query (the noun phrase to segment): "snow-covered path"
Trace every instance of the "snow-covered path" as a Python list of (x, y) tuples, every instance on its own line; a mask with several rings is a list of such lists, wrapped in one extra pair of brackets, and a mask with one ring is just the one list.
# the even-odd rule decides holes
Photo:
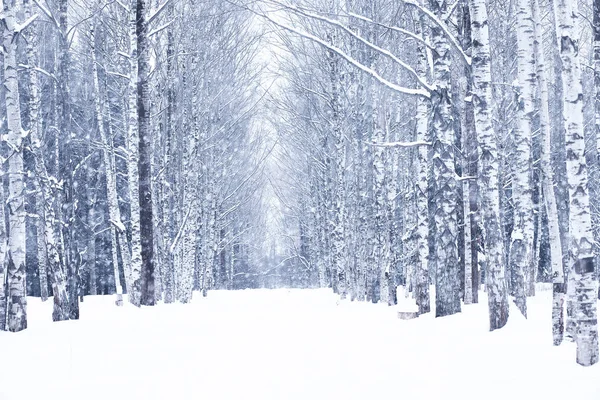
[(30, 328), (19, 334), (0, 333), (0, 399), (129, 399), (365, 399), (531, 399), (600, 398), (600, 366), (585, 368), (576, 365), (574, 344), (569, 343), (555, 349), (551, 345), (549, 292), (543, 292), (530, 302), (530, 320), (518, 317), (514, 308), (507, 328), (489, 333), (485, 304), (468, 306), (462, 314), (438, 319), (427, 316), (409, 321), (397, 320), (396, 309), (381, 305), (340, 302), (328, 290), (255, 290), (232, 292), (211, 292), (207, 299), (197, 298), (192, 305), (164, 305), (139, 310), (129, 306), (115, 308), (112, 297), (88, 297), (82, 305), (80, 321), (50, 323), (51, 303), (29, 298)]

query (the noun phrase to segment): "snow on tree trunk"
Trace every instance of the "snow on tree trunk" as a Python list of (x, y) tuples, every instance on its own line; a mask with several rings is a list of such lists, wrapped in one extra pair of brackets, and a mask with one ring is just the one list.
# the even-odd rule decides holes
[(45, 222), (43, 219), (43, 213), (44, 203), (43, 196), (41, 193), (41, 185), (38, 185), (38, 190), (39, 192), (36, 196), (36, 206), (38, 217), (36, 223), (37, 234), (36, 241), (38, 249), (37, 253), (38, 259), (38, 267), (40, 290), (40, 297), (42, 301), (47, 301), (49, 295), (48, 290), (48, 274), (47, 269), (48, 259), (46, 242), (44, 233), (45, 231)]
[(593, 8), (592, 12), (593, 16), (593, 43), (594, 75), (594, 118), (596, 137), (596, 147), (598, 168), (600, 168), (600, 0), (593, 0)]
[(569, 233), (571, 240), (570, 246), (573, 264), (569, 272), (573, 275), (576, 300), (575, 308), (577, 355), (577, 363), (587, 366), (597, 363), (599, 358), (597, 316), (597, 295), (598, 285), (595, 274), (593, 247), (593, 240), (588, 187), (588, 170), (584, 153), (583, 99), (580, 64), (578, 57), (579, 50), (577, 36), (579, 17), (578, 6), (576, 0), (554, 0), (555, 10), (556, 29), (562, 64), (563, 102), (563, 115), (566, 131), (567, 177), (569, 192)]
[[(592, 11), (593, 15), (593, 34), (594, 84), (594, 119), (596, 139), (596, 168), (600, 173), (600, 0), (593, 0), (593, 7)], [(600, 188), (596, 187), (597, 202), (600, 198)], [(600, 219), (598, 219), (598, 213), (596, 213), (596, 221), (596, 226), (600, 225)], [(596, 274), (600, 280), (600, 270), (596, 267)], [(600, 178), (597, 178), (596, 185), (600, 185)], [(598, 293), (598, 299), (600, 299), (600, 290)], [(598, 234), (598, 229), (595, 230)]]
[[(180, 268), (178, 268), (178, 300), (183, 303), (188, 303), (192, 298), (194, 271), (196, 255), (196, 247), (199, 215), (198, 192), (198, 158), (199, 128), (196, 115), (193, 115), (191, 127), (186, 124), (182, 127), (184, 132), (190, 132), (188, 135), (189, 139), (184, 142), (183, 168), (184, 170), (183, 204), (188, 207), (183, 221), (182, 248), (182, 256)], [(197, 88), (193, 88), (192, 100), (191, 102), (193, 112), (197, 107)], [(197, 56), (192, 56), (191, 70), (195, 72), (197, 61)]]
[[(8, 240), (5, 220), (5, 207), (4, 190), (0, 190), (0, 331), (6, 331), (7, 313), (7, 268), (6, 258), (8, 247)], [(0, 184), (4, 181), (0, 178)]]
[[(458, 233), (456, 205), (456, 196), (457, 186), (456, 181), (454, 145), (455, 137), (452, 109), (451, 88), (451, 68), (452, 50), (443, 30), (436, 24), (431, 25), (431, 41), (436, 50), (433, 59), (433, 68), (436, 90), (432, 92), (432, 123), (434, 135), (433, 146), (434, 179), (436, 184), (436, 192), (434, 217), (436, 230), (435, 244), (437, 253), (436, 278), (436, 316), (445, 316), (460, 312), (461, 307), (460, 296), (460, 285), (458, 277), (458, 248), (457, 243)], [(446, 1), (429, 0), (431, 10), (439, 19), (444, 20), (449, 16), (449, 6)]]
[(553, 343), (557, 346), (563, 341), (564, 321), (564, 307), (565, 285), (562, 248), (558, 218), (557, 202), (554, 190), (554, 173), (551, 163), (551, 140), (548, 84), (542, 34), (541, 18), (538, 0), (533, 0), (533, 13), (535, 37), (535, 55), (537, 63), (537, 78), (539, 87), (540, 109), (540, 130), (542, 137), (541, 166), (542, 174), (542, 187), (544, 202), (548, 218), (549, 242), (552, 272), (553, 292), (552, 323)]
[[(464, 77), (461, 77), (461, 89), (460, 94), (464, 99), (463, 106), (459, 108), (461, 131), (462, 176), (467, 178), (462, 180), (462, 206), (464, 226), (463, 230), (464, 248), (463, 246), (464, 258), (464, 281), (463, 279), (464, 291), (463, 300), (465, 305), (473, 303), (474, 280), (473, 279), (473, 221), (471, 209), (471, 193), (473, 190), (471, 183), (472, 170), (471, 165), (471, 154), (474, 144), (472, 143), (475, 132), (474, 111), (472, 91), (472, 75), (470, 66), (464, 66)], [(463, 49), (470, 54), (472, 46), (471, 24), (469, 8), (468, 2), (463, 2), (461, 6), (460, 18), (458, 22), (458, 27), (460, 42)]]
[(479, 171), (480, 175), (483, 218), (484, 235), (486, 254), (486, 290), (488, 294), (488, 301), (490, 324), (490, 330), (502, 328), (507, 322), (509, 309), (508, 305), (503, 258), (504, 247), (500, 222), (500, 199), (498, 175), (498, 150), (497, 139), (492, 126), (491, 106), (492, 102), (488, 17), (485, 0), (470, 0), (470, 5), (472, 36), (472, 60), (474, 104), (475, 108), (475, 123), (479, 145), (480, 165)]
[[(114, 155), (111, 141), (108, 138), (104, 124), (103, 105), (100, 88), (96, 55), (94, 27), (92, 26), (90, 30), (91, 55), (94, 91), (94, 99), (97, 125), (103, 145), (104, 145), (103, 158), (106, 180), (107, 199), (108, 205), (109, 218), (111, 226), (111, 250), (116, 293), (116, 305), (121, 306), (123, 303), (123, 288), (120, 279), (118, 264), (117, 229), (120, 235), (124, 235), (125, 231), (124, 226), (121, 220), (116, 183), (116, 173)], [(126, 259), (124, 252), (122, 259)], [(127, 266), (123, 269), (127, 272)], [(122, 248), (121, 250), (130, 251)]]
[(319, 185), (319, 223), (318, 223), (320, 239), (319, 269), (320, 279), (323, 288), (333, 284), (333, 279), (328, 275), (328, 271), (332, 266), (327, 262), (330, 258), (330, 249), (328, 241), (329, 229), (332, 223), (330, 219), (331, 215), (331, 203), (330, 199), (331, 191), (329, 186), (330, 182), (329, 174), (331, 169), (331, 161), (329, 153), (329, 147), (328, 135), (324, 134), (321, 138), (321, 146), (323, 167), (319, 169), (318, 173)]
[(87, 267), (89, 274), (88, 280), (89, 284), (89, 295), (93, 296), (98, 294), (98, 287), (97, 283), (98, 277), (98, 269), (96, 266), (96, 235), (91, 235), (88, 239), (87, 249), (88, 261), (90, 263)]
[(44, 223), (38, 225), (38, 234), (44, 240), (38, 241), (39, 245), (44, 245), (46, 251), (50, 280), (53, 291), (53, 321), (61, 321), (70, 319), (70, 311), (69, 300), (67, 290), (67, 279), (60, 256), (60, 232), (55, 228), (58, 218), (54, 206), (54, 200), (57, 196), (56, 194), (57, 190), (53, 187), (55, 180), (51, 178), (47, 172), (43, 158), (43, 154), (40, 144), (40, 139), (36, 130), (30, 132), (33, 144), (32, 149), (36, 159), (35, 173), (36, 173), (40, 190), (36, 200), (41, 204), (37, 207), (41, 212), (39, 219)]
[[(217, 242), (216, 238), (217, 222), (217, 200), (214, 191), (216, 188), (216, 176), (214, 176), (214, 170), (211, 168), (207, 170), (212, 174), (208, 180), (207, 194), (205, 198), (205, 207), (207, 214), (206, 227), (207, 247), (204, 262), (202, 280), (202, 293), (203, 297), (207, 297), (208, 291), (213, 285), (213, 268), (217, 251)], [(215, 150), (211, 148), (208, 160), (209, 166), (213, 164), (215, 160)]]
[[(45, 222), (43, 234), (45, 241), (48, 258), (48, 265), (50, 272), (51, 284), (53, 291), (53, 321), (61, 321), (70, 319), (70, 313), (69, 300), (67, 290), (67, 279), (63, 264), (60, 257), (60, 232), (54, 227), (58, 218), (54, 206), (53, 201), (56, 196), (56, 191), (49, 187), (52, 183), (45, 169), (43, 161), (36, 164), (36, 172), (41, 182), (42, 191), (40, 196), (43, 204), (43, 213), (41, 217)], [(37, 160), (42, 160), (42, 153), (40, 148), (34, 148)], [(37, 140), (32, 137), (32, 140)]]
[(16, 5), (14, 0), (5, 0), (3, 4), (4, 20), (3, 40), (4, 52), (4, 76), (7, 128), (7, 143), (9, 147), (8, 168), (9, 196), (7, 200), (9, 220), (7, 288), (8, 292), (7, 331), (17, 332), (27, 328), (27, 311), (25, 254), (26, 234), (24, 196), (23, 133), (21, 121), (20, 101), (17, 72), (17, 49), (15, 11)]
[[(420, 145), (417, 150), (416, 175), (416, 246), (415, 297), (419, 314), (430, 313), (429, 274), (428, 262), (429, 258), (429, 248), (428, 243), (429, 233), (428, 182), (428, 162), (429, 147)], [(428, 100), (420, 96), (417, 100), (416, 117), (416, 142), (429, 142), (428, 119)], [(428, 64), (425, 46), (420, 41), (417, 45), (417, 73), (422, 77), (426, 77)], [(421, 20), (416, 23), (417, 33), (423, 32), (424, 19), (421, 15)]]
[(62, 181), (62, 194), (63, 202), (57, 210), (57, 214), (61, 217), (62, 223), (57, 230), (62, 246), (62, 260), (65, 267), (66, 277), (66, 287), (68, 298), (69, 315), (68, 319), (79, 319), (79, 264), (74, 235), (76, 230), (71, 228), (71, 221), (75, 220), (76, 202), (75, 198), (74, 177), (70, 170), (75, 168), (73, 155), (69, 146), (71, 135), (71, 103), (69, 73), (71, 60), (69, 47), (68, 8), (68, 0), (59, 0), (58, 5), (58, 26), (59, 30), (57, 75), (58, 87), (56, 94), (56, 109), (58, 120), (58, 131), (66, 140), (57, 143), (57, 175)]
[(131, 276), (129, 277), (128, 292), (129, 301), (136, 306), (141, 306), (141, 273), (142, 267), (140, 221), (140, 201), (138, 164), (139, 158), (138, 109), (138, 64), (137, 17), (137, 0), (132, 0), (130, 4), (129, 19), (130, 71), (128, 93), (128, 135), (127, 133), (129, 195), (131, 215)]
[(516, 129), (514, 129), (513, 186), (514, 219), (511, 239), (510, 258), (515, 303), (523, 315), (527, 316), (526, 295), (526, 278), (533, 267), (533, 210), (531, 173), (532, 169), (531, 156), (531, 141), (532, 137), (531, 122), (533, 111), (533, 89), (535, 84), (534, 33), (531, 4), (530, 0), (519, 0), (517, 16), (517, 40), (518, 54), (517, 58), (519, 89), (517, 120)]
[[(470, 190), (469, 179), (465, 179), (462, 184), (463, 188), (463, 208), (465, 225), (464, 234), (464, 261), (465, 265), (464, 284), (464, 304), (473, 304), (472, 269), (472, 262), (471, 258), (472, 252), (471, 246), (472, 242), (470, 221), (470, 205), (469, 196)], [(466, 165), (469, 161), (465, 161), (463, 168), (463, 171), (467, 171)], [(465, 133), (462, 138), (466, 138)], [(463, 145), (463, 149), (467, 148)]]
[[(374, 256), (373, 273), (372, 277), (374, 288), (378, 288), (375, 302), (384, 299), (387, 304), (388, 294), (385, 273), (389, 271), (389, 247), (387, 231), (388, 231), (388, 222), (386, 212), (386, 190), (385, 186), (386, 170), (386, 149), (380, 146), (376, 146), (373, 150), (372, 166), (374, 175), (373, 179), (374, 211), (374, 247), (373, 252)], [(376, 85), (374, 85), (373, 96), (373, 122), (374, 126), (373, 131), (373, 141), (377, 143), (382, 143), (386, 140), (385, 129), (385, 111), (381, 105), (383, 105), (381, 93)]]
[[(31, 138), (39, 138), (31, 144), (35, 147), (41, 146), (39, 139), (42, 128), (42, 119), (40, 115), (40, 91), (37, 73), (34, 67), (38, 65), (37, 49), (39, 44), (36, 27), (32, 26), (28, 31), (27, 38), (26, 55), (29, 66), (28, 74), (30, 95), (29, 96), (29, 129)], [(38, 267), (40, 287), (40, 296), (42, 301), (46, 301), (48, 297), (48, 276), (46, 267), (48, 262), (46, 243), (44, 235), (45, 230), (44, 226), (45, 222), (43, 217), (44, 211), (43, 189), (40, 179), (36, 183), (37, 194), (36, 195), (36, 206), (38, 217), (36, 221), (37, 235), (37, 247)], [(27, 20), (33, 16), (31, 1), (24, 1)], [(38, 158), (35, 163), (44, 163), (44, 158)]]
[[(577, 323), (576, 322), (576, 313), (575, 309), (576, 305), (576, 300), (575, 283), (574, 274), (571, 269), (564, 271), (567, 272), (566, 283), (566, 312), (565, 335), (568, 341), (575, 341)], [(573, 264), (572, 258), (570, 254), (566, 255), (568, 260), (566, 268)]]
[[(174, 208), (174, 198), (169, 179), (175, 166), (172, 160), (172, 154), (174, 151), (174, 142), (173, 137), (174, 133), (173, 114), (175, 113), (174, 72), (176, 62), (174, 48), (174, 35), (173, 30), (170, 26), (167, 32), (166, 55), (166, 108), (165, 113), (164, 140), (163, 167), (165, 170), (161, 177), (162, 211), (162, 241), (165, 248), (161, 265), (164, 294), (164, 299), (165, 303), (171, 303), (175, 301), (174, 273), (175, 275), (173, 260), (169, 250), (169, 246), (174, 237), (172, 233), (173, 229), (172, 213)], [(173, 6), (171, 2), (167, 9), (167, 18), (172, 19), (173, 11)]]
[(155, 305), (154, 286), (154, 264), (153, 221), (152, 194), (151, 185), (152, 171), (151, 140), (152, 130), (150, 126), (150, 90), (149, 85), (150, 53), (146, 17), (146, 0), (136, 0), (136, 30), (138, 58), (137, 57), (138, 67), (137, 94), (139, 149), (138, 167), (139, 179), (139, 199), (141, 254), (142, 261), (141, 276), (141, 292), (140, 303), (146, 305)]
[[(351, 276), (352, 286), (352, 293), (353, 299), (360, 301), (364, 300), (366, 289), (364, 283), (364, 260), (362, 251), (364, 243), (362, 230), (358, 229), (361, 221), (361, 215), (362, 211), (361, 204), (362, 199), (361, 182), (362, 150), (363, 146), (361, 128), (362, 116), (358, 107), (353, 114), (353, 120), (354, 128), (351, 146), (352, 163), (357, 166), (354, 175), (351, 179), (349, 191), (348, 191), (350, 198), (349, 202), (351, 207), (350, 214), (353, 217), (347, 221), (353, 225), (350, 229), (352, 252)], [(359, 99), (363, 92), (361, 83), (364, 76), (360, 74), (353, 79), (356, 79), (356, 95)]]
[[(333, 204), (334, 208), (333, 243), (333, 270), (336, 275), (338, 295), (344, 300), (348, 294), (347, 273), (346, 242), (345, 232), (346, 214), (345, 167), (346, 147), (343, 133), (340, 124), (341, 124), (339, 92), (339, 78), (340, 70), (338, 57), (332, 52), (328, 52), (329, 70), (329, 79), (331, 93), (330, 108), (330, 121), (333, 137), (335, 141), (334, 155), (335, 163), (335, 170), (334, 195)], [(331, 41), (335, 46), (335, 41), (334, 36), (331, 36)]]

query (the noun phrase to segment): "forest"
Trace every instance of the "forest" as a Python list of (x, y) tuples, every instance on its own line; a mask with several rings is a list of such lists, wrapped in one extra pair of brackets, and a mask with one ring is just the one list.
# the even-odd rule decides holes
[[(498, 331), (519, 314), (529, 319), (531, 303), (542, 287), (549, 287), (547, 343), (574, 342), (572, 362), (589, 367), (599, 361), (597, 320), (600, 241), (600, 0), (3, 0), (0, 105), (0, 222), (0, 331), (19, 332), (28, 328), (28, 301), (50, 302), (52, 322), (85, 319), (84, 305), (101, 295), (110, 297), (113, 306), (126, 308), (201, 301), (223, 291), (289, 288), (333, 291), (339, 303), (380, 303), (396, 311), (410, 303), (415, 317), (444, 317), (461, 313), (480, 301), (485, 304), (488, 331)], [(0, 341), (10, 342), (13, 335), (1, 333)]]

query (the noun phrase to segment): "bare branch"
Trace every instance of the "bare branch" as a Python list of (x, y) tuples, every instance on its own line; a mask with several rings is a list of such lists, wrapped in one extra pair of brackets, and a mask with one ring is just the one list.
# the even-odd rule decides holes
[(464, 51), (454, 36), (450, 31), (448, 27), (444, 22), (440, 20), (429, 10), (416, 2), (412, 0), (403, 0), (405, 4), (414, 6), (423, 13), (437, 25), (444, 33), (444, 34), (467, 65), (471, 65), (471, 58)]
[(263, 13), (247, 8), (249, 10), (255, 14), (262, 17), (278, 27), (294, 33), (306, 39), (308, 39), (337, 54), (344, 59), (357, 68), (370, 75), (375, 79), (387, 87), (397, 92), (410, 95), (422, 96), (426, 98), (430, 98), (430, 94), (428, 90), (407, 88), (393, 83), (382, 77), (375, 71), (359, 62), (347, 54), (342, 50), (307, 32), (302, 31), (281, 22), (276, 21), (265, 13)]

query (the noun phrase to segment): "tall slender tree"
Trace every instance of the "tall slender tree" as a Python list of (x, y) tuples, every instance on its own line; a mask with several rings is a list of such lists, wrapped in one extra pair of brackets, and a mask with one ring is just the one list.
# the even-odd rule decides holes
[(4, 27), (3, 31), (5, 96), (7, 124), (8, 132), (7, 142), (9, 146), (8, 165), (9, 196), (7, 200), (8, 207), (9, 227), (7, 262), (7, 289), (8, 295), (7, 318), (7, 330), (17, 332), (27, 328), (27, 303), (25, 257), (26, 232), (24, 198), (23, 132), (21, 117), (20, 98), (17, 71), (17, 37), (19, 33), (16, 18), (17, 5), (15, 1), (9, 0), (3, 2), (3, 17)]
[(593, 243), (588, 186), (588, 170), (584, 153), (583, 102), (580, 62), (578, 58), (579, 47), (576, 32), (579, 21), (578, 3), (571, 0), (554, 0), (556, 29), (562, 64), (563, 104), (563, 118), (566, 130), (567, 176), (569, 191), (569, 234), (571, 238), (570, 248), (573, 262), (568, 273), (573, 276), (576, 301), (576, 329), (575, 340), (577, 344), (577, 363), (587, 366), (597, 363), (599, 358), (597, 316), (597, 295), (598, 285), (595, 276), (595, 269), (593, 253)]

